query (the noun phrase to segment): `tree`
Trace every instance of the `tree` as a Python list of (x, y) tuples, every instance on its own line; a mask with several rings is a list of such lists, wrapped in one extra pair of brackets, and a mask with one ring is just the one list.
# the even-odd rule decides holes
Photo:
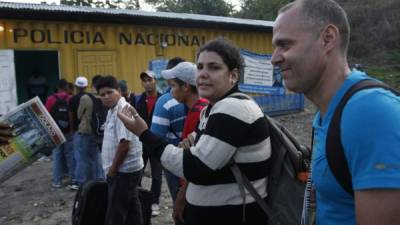
[(288, 3), (294, 1), (292, 0), (241, 0), (241, 10), (234, 15), (236, 17), (263, 20), (274, 21), (280, 8)]
[(233, 5), (222, 0), (146, 0), (147, 3), (152, 5), (156, 7), (157, 11), (169, 12), (184, 13), (189, 13), (209, 15), (224, 16), (230, 16), (233, 12)]
[(60, 4), (66, 5), (79, 6), (86, 6), (96, 8), (113, 8), (134, 9), (140, 9), (140, 7), (139, 0), (60, 0)]

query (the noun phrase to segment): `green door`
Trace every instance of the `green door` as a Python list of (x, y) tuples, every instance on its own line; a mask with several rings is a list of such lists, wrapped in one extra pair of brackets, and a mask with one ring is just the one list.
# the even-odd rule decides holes
[(15, 66), (17, 86), (17, 95), (19, 104), (28, 100), (34, 96), (38, 95), (44, 103), (45, 99), (55, 91), (55, 87), (56, 83), (60, 77), (59, 72), (59, 68), (58, 51), (37, 50), (39, 51), (15, 51)]

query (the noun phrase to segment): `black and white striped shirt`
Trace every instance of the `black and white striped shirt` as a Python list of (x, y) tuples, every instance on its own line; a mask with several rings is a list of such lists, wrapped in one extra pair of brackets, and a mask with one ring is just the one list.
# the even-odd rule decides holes
[[(268, 125), (263, 113), (257, 104), (252, 100), (231, 94), (211, 106), (210, 105), (202, 111), (195, 145), (189, 149), (183, 150), (172, 145), (167, 145), (164, 150), (161, 156), (161, 160), (164, 167), (173, 173), (184, 178), (189, 181), (186, 197), (188, 202), (193, 205), (200, 206), (210, 206), (241, 205), (243, 202), (237, 183), (230, 169), (229, 162), (232, 157), (249, 179), (258, 192), (262, 197), (266, 197), (266, 176), (268, 176), (269, 160), (271, 153), (271, 149)], [(250, 203), (255, 201), (251, 195), (246, 190), (246, 203)]]

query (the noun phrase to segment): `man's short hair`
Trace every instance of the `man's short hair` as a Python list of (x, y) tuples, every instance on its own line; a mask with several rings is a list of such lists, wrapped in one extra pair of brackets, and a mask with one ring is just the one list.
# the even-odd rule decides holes
[(122, 93), (123, 92), (127, 92), (128, 90), (128, 88), (126, 80), (119, 80), (118, 83), (119, 87)]
[(185, 62), (186, 60), (180, 57), (175, 57), (171, 59), (170, 59), (167, 64), (166, 67), (166, 69), (170, 69), (174, 67), (178, 64), (182, 62)]
[(92, 78), (92, 85), (95, 89), (96, 88), (97, 80), (98, 82), (99, 78), (103, 77), (102, 76), (98, 74), (96, 75)]
[(57, 89), (62, 90), (66, 90), (68, 86), (68, 82), (64, 79), (60, 79), (60, 81), (59, 79), (56, 85)]
[(304, 16), (303, 21), (305, 26), (313, 28), (318, 36), (322, 30), (326, 25), (331, 24), (335, 25), (339, 29), (340, 37), (340, 46), (343, 51), (346, 55), (350, 39), (350, 27), (346, 13), (342, 7), (338, 3), (333, 0), (297, 0), (286, 5), (279, 10), (279, 14), (289, 10), (290, 9), (295, 6), (300, 6), (301, 14)]
[(118, 81), (117, 80), (114, 76), (110, 75), (106, 75), (99, 78), (96, 83), (96, 91), (99, 92), (99, 90), (106, 87), (109, 88), (115, 89), (119, 89)]

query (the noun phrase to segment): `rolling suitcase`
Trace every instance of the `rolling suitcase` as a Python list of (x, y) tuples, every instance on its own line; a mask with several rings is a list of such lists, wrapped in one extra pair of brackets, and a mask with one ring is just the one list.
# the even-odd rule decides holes
[(75, 197), (72, 212), (72, 225), (104, 225), (107, 206), (107, 183), (104, 181), (91, 180), (84, 183), (79, 189)]
[[(79, 189), (75, 197), (72, 213), (72, 225), (104, 225), (107, 206), (107, 183), (104, 181), (98, 181), (92, 180), (83, 184)], [(152, 196), (152, 192), (143, 188), (138, 187), (138, 194), (142, 209), (143, 225), (151, 225), (151, 214)]]

